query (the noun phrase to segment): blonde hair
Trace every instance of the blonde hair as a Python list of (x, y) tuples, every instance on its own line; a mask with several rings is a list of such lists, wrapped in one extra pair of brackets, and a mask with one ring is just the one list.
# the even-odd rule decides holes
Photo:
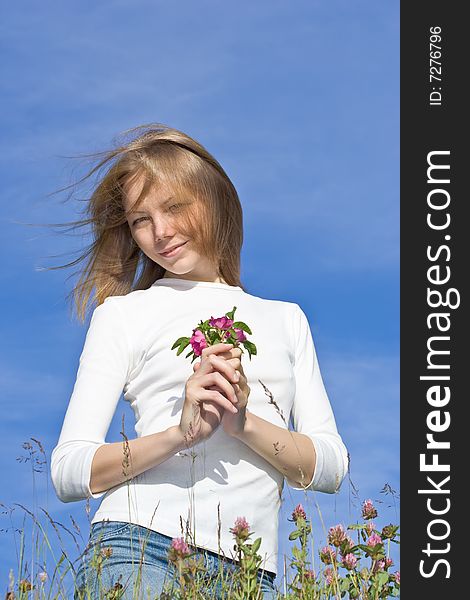
[(183, 207), (178, 213), (176, 226), (179, 232), (191, 238), (196, 250), (208, 258), (216, 267), (219, 275), (227, 284), (239, 286), (245, 289), (240, 280), (240, 256), (243, 239), (243, 221), (242, 208), (234, 186), (220, 164), (203, 146), (185, 133), (159, 123), (154, 123), (133, 128), (122, 133), (120, 137), (130, 135), (130, 139), (118, 142), (112, 150), (86, 155), (100, 160), (79, 182), (58, 191), (79, 185), (96, 173), (98, 181), (86, 203), (85, 210), (87, 218), (70, 223), (73, 228), (91, 225), (92, 242), (79, 258), (72, 262), (55, 268), (65, 268), (86, 260), (77, 284), (71, 292), (78, 317), (83, 322), (95, 287), (94, 299), (99, 306), (109, 296), (126, 294), (134, 290), (147, 289), (157, 280), (163, 277), (165, 269), (147, 257), (133, 239), (126, 216), (124, 200), (124, 186), (143, 177), (143, 185), (135, 204), (130, 208), (135, 208), (146, 196), (152, 187), (165, 186)]

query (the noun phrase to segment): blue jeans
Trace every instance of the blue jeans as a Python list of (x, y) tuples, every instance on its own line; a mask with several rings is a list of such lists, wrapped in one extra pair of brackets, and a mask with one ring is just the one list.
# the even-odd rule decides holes
[[(167, 560), (172, 538), (139, 525), (120, 521), (103, 521), (92, 524), (88, 544), (81, 558), (81, 562), (76, 576), (74, 600), (98, 600), (112, 598), (124, 600), (171, 600), (173, 596), (172, 591), (181, 590), (179, 578), (176, 567)], [(199, 595), (193, 597), (221, 600), (230, 600), (231, 574), (238, 569), (235, 562), (207, 549), (196, 548), (196, 554), (193, 558), (202, 560), (206, 571), (197, 575)], [(275, 573), (259, 569), (257, 579), (261, 591), (259, 600), (276, 600), (277, 596), (274, 585)]]

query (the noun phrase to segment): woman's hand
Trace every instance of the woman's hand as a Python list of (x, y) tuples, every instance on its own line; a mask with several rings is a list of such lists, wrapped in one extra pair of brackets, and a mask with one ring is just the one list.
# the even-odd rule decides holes
[[(235, 436), (243, 432), (245, 423), (245, 418), (246, 408), (250, 391), (241, 361), (242, 352), (240, 348), (234, 348), (227, 351), (211, 356), (210, 360), (213, 368), (223, 375), (232, 386), (236, 399), (236, 406), (238, 409), (238, 413), (234, 413), (225, 409), (222, 418), (223, 429), (228, 435)], [(195, 363), (192, 367), (196, 373), (202, 368), (202, 363)], [(213, 389), (219, 389), (216, 385)]]
[(202, 351), (200, 363), (194, 373), (188, 379), (185, 386), (185, 397), (179, 427), (185, 443), (188, 448), (201, 441), (210, 437), (219, 425), (225, 413), (232, 414), (238, 411), (235, 407), (237, 397), (234, 389), (230, 382), (214, 367), (214, 360), (225, 361), (218, 357), (224, 354), (228, 355), (231, 350), (230, 346), (222, 343), (207, 347)]

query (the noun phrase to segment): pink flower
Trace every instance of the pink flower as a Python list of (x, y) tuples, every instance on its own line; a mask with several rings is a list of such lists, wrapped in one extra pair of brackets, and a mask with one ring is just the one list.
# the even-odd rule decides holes
[(309, 579), (314, 580), (316, 576), (314, 571), (310, 569), (308, 569), (304, 571), (305, 578)]
[(377, 545), (378, 544), (382, 543), (382, 541), (381, 537), (377, 533), (373, 533), (368, 539), (367, 541), (367, 545), (373, 547)]
[(390, 558), (385, 558), (385, 568), (387, 568), (387, 569), (391, 566), (393, 565), (393, 560)]
[(190, 343), (194, 352), (195, 356), (199, 356), (202, 354), (202, 350), (208, 346), (204, 333), (198, 329), (194, 329), (192, 337), (190, 339)]
[(375, 508), (371, 499), (365, 500), (362, 506), (362, 514), (363, 518), (367, 520), (371, 519), (376, 518), (378, 514), (376, 508)]
[(182, 537), (177, 538), (173, 538), (170, 547), (168, 554), (169, 560), (175, 562), (180, 559), (184, 558), (190, 554), (190, 550), (188, 546)]
[(321, 561), (325, 564), (330, 564), (335, 560), (337, 555), (335, 550), (329, 546), (326, 546), (321, 549), (320, 553), (320, 557)]
[(330, 567), (326, 567), (324, 571), (324, 575), (326, 580), (327, 585), (331, 585), (333, 582), (333, 571)]
[(365, 527), (366, 531), (369, 536), (372, 534), (375, 529), (375, 524), (371, 521), (365, 525)]
[(385, 566), (385, 561), (383, 560), (377, 560), (379, 561), (375, 562), (373, 570), (374, 574), (376, 572), (383, 571)]
[(307, 517), (306, 516), (305, 510), (303, 508), (302, 504), (298, 504), (294, 510), (292, 514), (292, 518), (293, 520), (296, 524), (299, 519), (303, 519), (305, 521)]
[(215, 327), (221, 329), (228, 329), (232, 326), (234, 321), (226, 316), (215, 318), (211, 316), (211, 318), (209, 321), (210, 326)]
[(328, 538), (328, 542), (334, 546), (339, 547), (346, 538), (346, 534), (342, 525), (342, 524), (329, 528)]
[(396, 571), (394, 575), (394, 578), (396, 582), (400, 585), (400, 571)]
[(247, 339), (245, 334), (243, 330), (238, 328), (234, 328), (234, 329), (236, 336), (237, 341), (240, 342), (244, 341)]
[(250, 527), (245, 517), (237, 517), (234, 527), (230, 528), (230, 532), (235, 536), (238, 541), (243, 541), (247, 539), (249, 535), (249, 529)]
[(343, 558), (343, 563), (344, 567), (350, 570), (354, 569), (357, 563), (357, 559), (353, 554), (349, 553)]
[(38, 575), (39, 578), (42, 583), (43, 583), (47, 580), (48, 576), (46, 572), (39, 572)]

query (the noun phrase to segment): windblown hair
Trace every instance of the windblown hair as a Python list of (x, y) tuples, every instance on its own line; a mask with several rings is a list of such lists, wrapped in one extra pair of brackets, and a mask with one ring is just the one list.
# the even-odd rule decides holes
[[(85, 219), (69, 223), (73, 228), (91, 225), (92, 242), (79, 258), (72, 262), (55, 268), (65, 268), (84, 261), (77, 284), (71, 292), (78, 317), (83, 323), (89, 302), (103, 303), (108, 296), (127, 294), (133, 290), (146, 289), (163, 276), (166, 270), (146, 256), (133, 239), (126, 217), (124, 199), (126, 186), (142, 177), (144, 183), (135, 204), (131, 208), (135, 210), (152, 189), (162, 186), (184, 207), (178, 212), (175, 226), (180, 233), (191, 239), (195, 249), (208, 258), (226, 283), (244, 288), (240, 280), (240, 256), (243, 239), (243, 221), (242, 208), (234, 186), (220, 164), (202, 145), (181, 131), (158, 123), (136, 127), (122, 133), (113, 149), (89, 155), (98, 161), (82, 179), (61, 191), (90, 180), (93, 175), (97, 178), (90, 197), (85, 200)], [(119, 141), (122, 136), (130, 136), (130, 140)]]

